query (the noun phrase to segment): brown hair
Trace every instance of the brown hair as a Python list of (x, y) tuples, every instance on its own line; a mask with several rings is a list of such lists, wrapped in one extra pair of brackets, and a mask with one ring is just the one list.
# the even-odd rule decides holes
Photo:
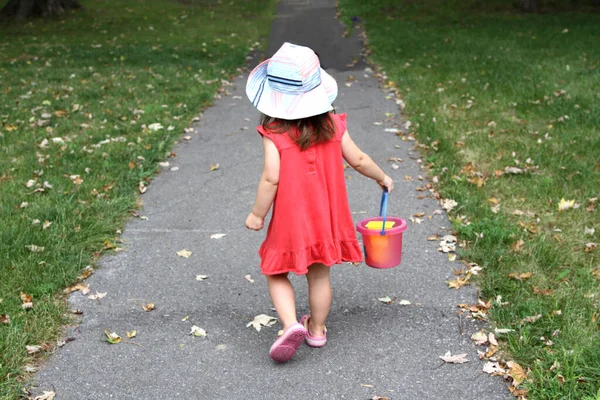
[[(295, 120), (287, 120), (275, 118), (262, 114), (260, 119), (260, 123), (265, 130), (277, 134), (281, 134), (285, 132), (289, 132), (291, 137), (302, 151), (308, 149), (311, 145), (325, 142), (333, 138), (335, 133), (334, 123), (329, 112), (322, 114)], [(290, 128), (296, 127), (296, 133), (290, 132)]]

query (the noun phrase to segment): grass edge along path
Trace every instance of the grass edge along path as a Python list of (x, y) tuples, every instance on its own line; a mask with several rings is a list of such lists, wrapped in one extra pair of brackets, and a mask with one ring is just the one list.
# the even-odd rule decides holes
[(159, 169), (176, 173), (169, 164), (169, 159), (176, 156), (170, 149), (196, 117), (201, 109), (209, 105), (216, 93), (227, 90), (228, 82), (260, 39), (266, 37), (274, 11), (275, 0), (262, 0), (249, 3), (241, 0), (211, 3), (116, 0), (109, 2), (82, 1), (85, 9), (58, 19), (25, 21), (0, 27), (0, 204), (0, 399), (12, 399), (22, 395), (19, 388), (43, 357), (54, 350), (63, 325), (73, 320), (68, 316), (64, 293), (79, 290), (98, 296), (85, 282), (102, 253), (121, 250), (119, 235), (129, 215), (140, 216), (135, 210), (140, 204), (138, 193), (145, 192)]
[[(401, 139), (413, 140), (427, 158), (433, 182), (429, 188), (438, 190), (458, 237), (458, 252), (465, 264), (461, 274), (448, 284), (454, 289), (475, 281), (480, 286), (483, 299), (478, 305), (462, 305), (462, 312), (477, 318), (489, 318), (492, 327), (473, 339), (480, 342), (486, 373), (512, 377), (511, 391), (516, 397), (542, 399), (600, 399), (600, 308), (600, 271), (597, 248), (599, 225), (597, 206), (599, 194), (600, 168), (596, 154), (600, 154), (599, 112), (593, 106), (600, 95), (600, 55), (597, 50), (599, 16), (583, 12), (554, 15), (518, 15), (500, 4), (500, 13), (480, 2), (393, 2), (381, 0), (363, 4), (357, 0), (339, 0), (340, 11), (346, 23), (358, 16), (366, 29), (371, 60), (383, 69), (384, 85), (397, 90), (405, 120)], [(484, 270), (473, 276), (473, 268)]]

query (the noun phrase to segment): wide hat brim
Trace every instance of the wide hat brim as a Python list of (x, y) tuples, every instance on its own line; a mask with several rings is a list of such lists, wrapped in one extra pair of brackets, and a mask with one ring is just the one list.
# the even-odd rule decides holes
[(293, 120), (300, 119), (322, 114), (333, 110), (332, 104), (337, 96), (338, 88), (335, 79), (320, 67), (320, 75), (321, 83), (313, 89), (307, 92), (300, 94), (288, 94), (276, 91), (270, 87), (267, 77), (267, 68), (270, 60), (265, 60), (260, 64), (250, 73), (246, 87), (246, 94), (250, 100), (260, 112), (270, 117), (288, 120)]

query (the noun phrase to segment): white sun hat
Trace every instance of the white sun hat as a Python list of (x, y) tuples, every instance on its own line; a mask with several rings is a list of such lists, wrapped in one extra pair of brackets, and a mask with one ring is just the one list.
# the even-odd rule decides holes
[(318, 57), (310, 48), (285, 42), (272, 58), (262, 62), (250, 73), (246, 87), (246, 94), (254, 106), (261, 112), (271, 117), (288, 120), (294, 120), (322, 114), (334, 109), (332, 104), (337, 96), (337, 82), (321, 68)]

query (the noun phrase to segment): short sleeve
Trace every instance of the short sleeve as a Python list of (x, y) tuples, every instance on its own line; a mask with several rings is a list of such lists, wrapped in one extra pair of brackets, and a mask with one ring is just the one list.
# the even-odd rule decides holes
[(285, 140), (284, 135), (280, 134), (273, 133), (268, 130), (264, 129), (262, 125), (260, 125), (256, 127), (258, 133), (263, 137), (269, 138), (270, 140), (274, 142), (275, 145), (279, 151), (287, 147), (284, 138)]
[(341, 140), (344, 133), (346, 132), (347, 128), (347, 124), (346, 120), (347, 116), (346, 112), (341, 114), (331, 114), (335, 124), (335, 134), (334, 139), (339, 140)]

